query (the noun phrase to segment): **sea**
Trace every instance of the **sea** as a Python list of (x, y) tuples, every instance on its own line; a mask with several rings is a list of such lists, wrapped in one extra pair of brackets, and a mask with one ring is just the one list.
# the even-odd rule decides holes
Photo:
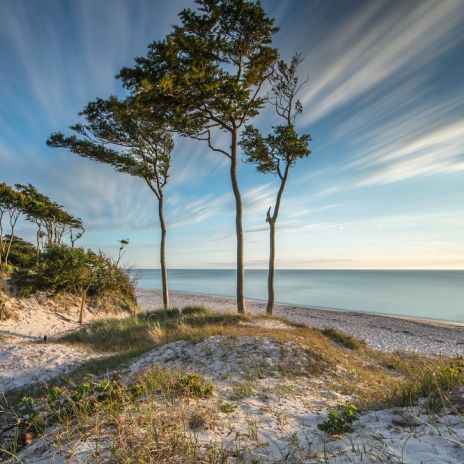
[[(321, 308), (431, 319), (464, 323), (464, 271), (458, 270), (276, 270), (275, 287), (276, 303), (282, 303)], [(235, 270), (220, 269), (174, 269), (169, 271), (169, 290), (235, 297)], [(247, 270), (245, 276), (246, 298), (258, 300), (267, 300), (267, 270)], [(154, 289), (161, 289), (161, 278), (159, 269), (135, 269), (131, 271), (139, 288)]]

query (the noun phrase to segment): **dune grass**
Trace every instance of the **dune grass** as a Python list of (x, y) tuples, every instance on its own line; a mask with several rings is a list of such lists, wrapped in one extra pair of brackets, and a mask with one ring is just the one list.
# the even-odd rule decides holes
[(97, 352), (127, 352), (145, 350), (166, 343), (182, 339), (188, 339), (192, 340), (204, 338), (215, 333), (219, 334), (228, 327), (236, 326), (244, 317), (237, 314), (214, 312), (204, 306), (194, 306), (181, 309), (163, 310), (137, 315), (122, 319), (109, 319), (93, 322), (84, 326), (81, 330), (62, 337), (60, 341), (69, 344), (76, 345)]
[[(195, 437), (201, 428), (214, 427), (220, 413), (232, 414), (240, 402), (260, 393), (254, 388), (264, 371), (231, 384), (231, 395), (220, 397), (213, 383), (198, 373), (156, 366), (135, 376), (129, 384), (117, 376), (122, 366), (141, 354), (162, 345), (180, 340), (199, 343), (212, 336), (224, 336), (231, 340), (231, 346), (242, 337), (270, 337), (279, 344), (282, 359), (277, 367), (283, 380), (320, 378), (333, 391), (351, 396), (360, 413), (365, 409), (414, 405), (423, 397), (432, 410), (448, 404), (453, 391), (464, 385), (464, 361), (460, 359), (429, 357), (411, 353), (384, 353), (373, 350), (360, 341), (334, 330), (319, 330), (285, 321), (289, 328), (267, 329), (258, 324), (243, 324), (250, 316), (214, 312), (205, 307), (188, 307), (181, 310), (157, 311), (153, 313), (90, 323), (77, 332), (63, 337), (62, 342), (86, 348), (90, 351), (113, 354), (84, 363), (72, 374), (53, 381), (49, 386), (15, 392), (9, 396), (11, 409), (10, 420), (21, 416), (20, 424), (30, 424), (23, 417), (25, 404), (19, 394), (27, 395), (38, 408), (39, 423), (33, 433), (38, 434), (50, 425), (50, 416), (59, 427), (61, 440), (94, 434), (105, 441), (110, 430), (112, 446), (104, 452), (111, 457), (111, 462), (138, 463), (146, 462), (189, 463), (199, 462), (226, 463), (231, 455), (219, 443), (203, 448)], [(247, 451), (238, 443), (234, 452), (238, 462), (247, 462)], [(28, 432), (27, 427), (17, 435), (23, 440)], [(299, 357), (307, 361), (298, 364), (291, 361)], [(16, 450), (22, 445), (20, 439), (16, 444)]]
[(326, 328), (322, 330), (322, 333), (330, 339), (343, 346), (350, 349), (354, 350), (358, 350), (363, 348), (366, 346), (365, 342), (357, 339), (336, 329), (332, 328)]

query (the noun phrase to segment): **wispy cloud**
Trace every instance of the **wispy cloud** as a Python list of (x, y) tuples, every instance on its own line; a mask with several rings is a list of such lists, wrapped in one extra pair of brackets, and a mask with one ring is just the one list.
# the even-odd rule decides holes
[(361, 95), (387, 79), (403, 79), (408, 76), (416, 78), (419, 72), (426, 71), (427, 65), (455, 46), (464, 39), (464, 30), (461, 26), (464, 19), (464, 10), (459, 0), (436, 1), (432, 0), (424, 0), (418, 3), (406, 1), (393, 5), (388, 1), (370, 2), (362, 9), (353, 14), (336, 33), (328, 37), (305, 61), (309, 74), (310, 82), (302, 99), (303, 103), (307, 109), (304, 124), (313, 123)]

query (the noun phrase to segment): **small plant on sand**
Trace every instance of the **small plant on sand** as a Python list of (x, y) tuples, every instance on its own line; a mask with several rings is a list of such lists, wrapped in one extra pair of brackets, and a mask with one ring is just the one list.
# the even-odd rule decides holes
[(237, 404), (236, 403), (224, 402), (219, 405), (219, 410), (223, 413), (227, 414), (231, 413), (236, 410), (237, 406)]
[(233, 384), (232, 389), (231, 396), (231, 400), (236, 401), (245, 398), (247, 398), (253, 395), (254, 391), (252, 382), (248, 381), (238, 381)]
[(149, 392), (160, 394), (167, 400), (172, 401), (179, 397), (206, 398), (212, 396), (214, 389), (214, 385), (199, 374), (188, 372), (184, 372), (179, 370), (171, 371), (157, 366), (138, 376), (138, 380), (145, 388)]
[(326, 421), (325, 421), (317, 426), (319, 430), (328, 433), (332, 435), (338, 435), (344, 433), (348, 433), (352, 432), (352, 424), (358, 417), (358, 412), (357, 408), (352, 404), (348, 403), (339, 407), (335, 410), (329, 412)]

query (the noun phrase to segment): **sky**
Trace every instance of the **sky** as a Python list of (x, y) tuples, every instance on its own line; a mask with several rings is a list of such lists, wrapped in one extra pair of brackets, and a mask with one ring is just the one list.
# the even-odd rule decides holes
[[(278, 223), (276, 265), (280, 268), (327, 269), (389, 268), (408, 269), (464, 269), (464, 10), (462, 0), (265, 0), (262, 5), (280, 28), (273, 42), (285, 60), (298, 51), (305, 57), (299, 72), (307, 81), (300, 94), (304, 110), (298, 121), (298, 132), (312, 134), (311, 156), (297, 164), (291, 173)], [(143, 182), (63, 150), (46, 147), (47, 136), (79, 121), (78, 113), (89, 100), (121, 93), (121, 85), (115, 77), (121, 67), (132, 65), (134, 57), (144, 54), (149, 43), (163, 38), (178, 21), (177, 12), (194, 2), (183, 0), (0, 0), (0, 183), (31, 183), (85, 222), (87, 231), (79, 244), (116, 255), (118, 239), (130, 238), (125, 264), (138, 268), (159, 268), (159, 236), (156, 199)], [(170, 268), (233, 268), (235, 264), (234, 206), (226, 158), (199, 141), (177, 138), (170, 181), (167, 187), (168, 263)], [(245, 255), (247, 268), (266, 268), (268, 257), (268, 232), (265, 215), (275, 198), (277, 178), (256, 172), (253, 166), (241, 163), (238, 175), (244, 201)], [(265, 134), (277, 120), (269, 107), (254, 122)], [(23, 221), (17, 228), (20, 236), (33, 240), (34, 228)]]

